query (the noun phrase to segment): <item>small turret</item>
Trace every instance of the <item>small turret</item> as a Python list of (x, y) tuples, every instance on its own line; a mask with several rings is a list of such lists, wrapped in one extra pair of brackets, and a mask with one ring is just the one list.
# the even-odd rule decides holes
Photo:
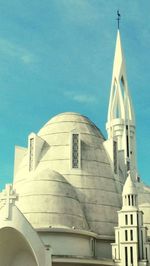
[(138, 209), (138, 204), (137, 200), (138, 197), (135, 184), (132, 179), (131, 174), (129, 170), (128, 176), (124, 185), (122, 196), (123, 200), (123, 204), (122, 208), (118, 213), (118, 225), (115, 229), (115, 243), (112, 244), (112, 256), (116, 266), (147, 266), (150, 261), (150, 244), (147, 237), (147, 228), (143, 224), (143, 212)]
[(136, 187), (132, 180), (130, 171), (128, 171), (128, 176), (126, 180), (125, 184), (123, 188), (122, 199), (123, 197), (123, 209), (129, 209), (136, 208), (138, 207), (137, 196), (137, 192)]

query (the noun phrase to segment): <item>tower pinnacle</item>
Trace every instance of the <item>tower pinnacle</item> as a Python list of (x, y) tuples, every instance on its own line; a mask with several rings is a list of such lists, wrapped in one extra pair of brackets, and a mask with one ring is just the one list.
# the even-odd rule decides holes
[(109, 104), (108, 117), (108, 122), (113, 119), (117, 118), (121, 118), (123, 119), (132, 121), (133, 125), (135, 123), (134, 118), (134, 113), (131, 100), (129, 93), (127, 81), (126, 70), (125, 60), (122, 46), (121, 41), (120, 32), (118, 29), (117, 35), (116, 46), (114, 59), (113, 70), (110, 100)]
[[(125, 57), (124, 56), (121, 40), (119, 28), (118, 27), (117, 35), (115, 52), (113, 68), (111, 88), (107, 120), (106, 127), (108, 135), (108, 140), (111, 144), (107, 145), (108, 149), (113, 150), (114, 155), (109, 157), (113, 158), (112, 159), (112, 165), (114, 165), (114, 173), (117, 174), (117, 169), (116, 165), (120, 160), (122, 167), (121, 171), (124, 173), (124, 178), (126, 178), (128, 170), (131, 170), (136, 179), (136, 162), (135, 127), (135, 121), (133, 108), (128, 86), (126, 71)], [(119, 24), (120, 14), (118, 10), (118, 22)], [(112, 149), (110, 147), (110, 145), (113, 145)], [(117, 162), (115, 161), (117, 157)]]

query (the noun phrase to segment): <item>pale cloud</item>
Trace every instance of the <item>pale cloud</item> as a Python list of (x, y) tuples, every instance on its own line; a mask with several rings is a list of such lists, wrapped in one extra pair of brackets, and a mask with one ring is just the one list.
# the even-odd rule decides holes
[(33, 55), (29, 54), (25, 53), (27, 54), (25, 54), (21, 57), (19, 58), (26, 64), (28, 64), (33, 63), (34, 59)]
[(74, 101), (79, 103), (92, 104), (96, 103), (97, 101), (96, 97), (90, 94), (76, 93), (78, 92), (71, 91), (67, 91), (63, 94), (68, 97)]
[(13, 57), (20, 60), (22, 63), (27, 64), (33, 63), (35, 60), (34, 55), (27, 50), (27, 49), (20, 47), (20, 46), (5, 39), (0, 38), (0, 54), (4, 54), (9, 57)]

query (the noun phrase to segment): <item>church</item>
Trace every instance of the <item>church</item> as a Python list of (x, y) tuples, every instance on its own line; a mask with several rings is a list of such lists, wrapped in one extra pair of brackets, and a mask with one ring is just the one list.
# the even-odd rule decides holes
[(138, 176), (136, 157), (136, 136), (135, 117), (127, 81), (125, 62), (119, 29), (118, 28), (116, 43), (107, 121), (106, 126), (108, 136), (106, 140), (98, 127), (88, 118), (78, 113), (67, 112), (59, 114), (49, 120), (37, 133), (32, 132), (28, 135), (26, 148), (15, 146), (14, 171), (13, 184), (7, 184), (0, 194), (0, 266), (91, 266), (95, 265), (138, 266), (150, 266), (150, 187), (146, 186)]

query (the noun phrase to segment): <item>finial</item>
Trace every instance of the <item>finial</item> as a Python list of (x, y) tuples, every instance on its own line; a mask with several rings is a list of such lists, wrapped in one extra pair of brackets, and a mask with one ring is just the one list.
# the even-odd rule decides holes
[(118, 9), (117, 11), (117, 15), (118, 27), (118, 31), (119, 29), (120, 23), (121, 15)]

